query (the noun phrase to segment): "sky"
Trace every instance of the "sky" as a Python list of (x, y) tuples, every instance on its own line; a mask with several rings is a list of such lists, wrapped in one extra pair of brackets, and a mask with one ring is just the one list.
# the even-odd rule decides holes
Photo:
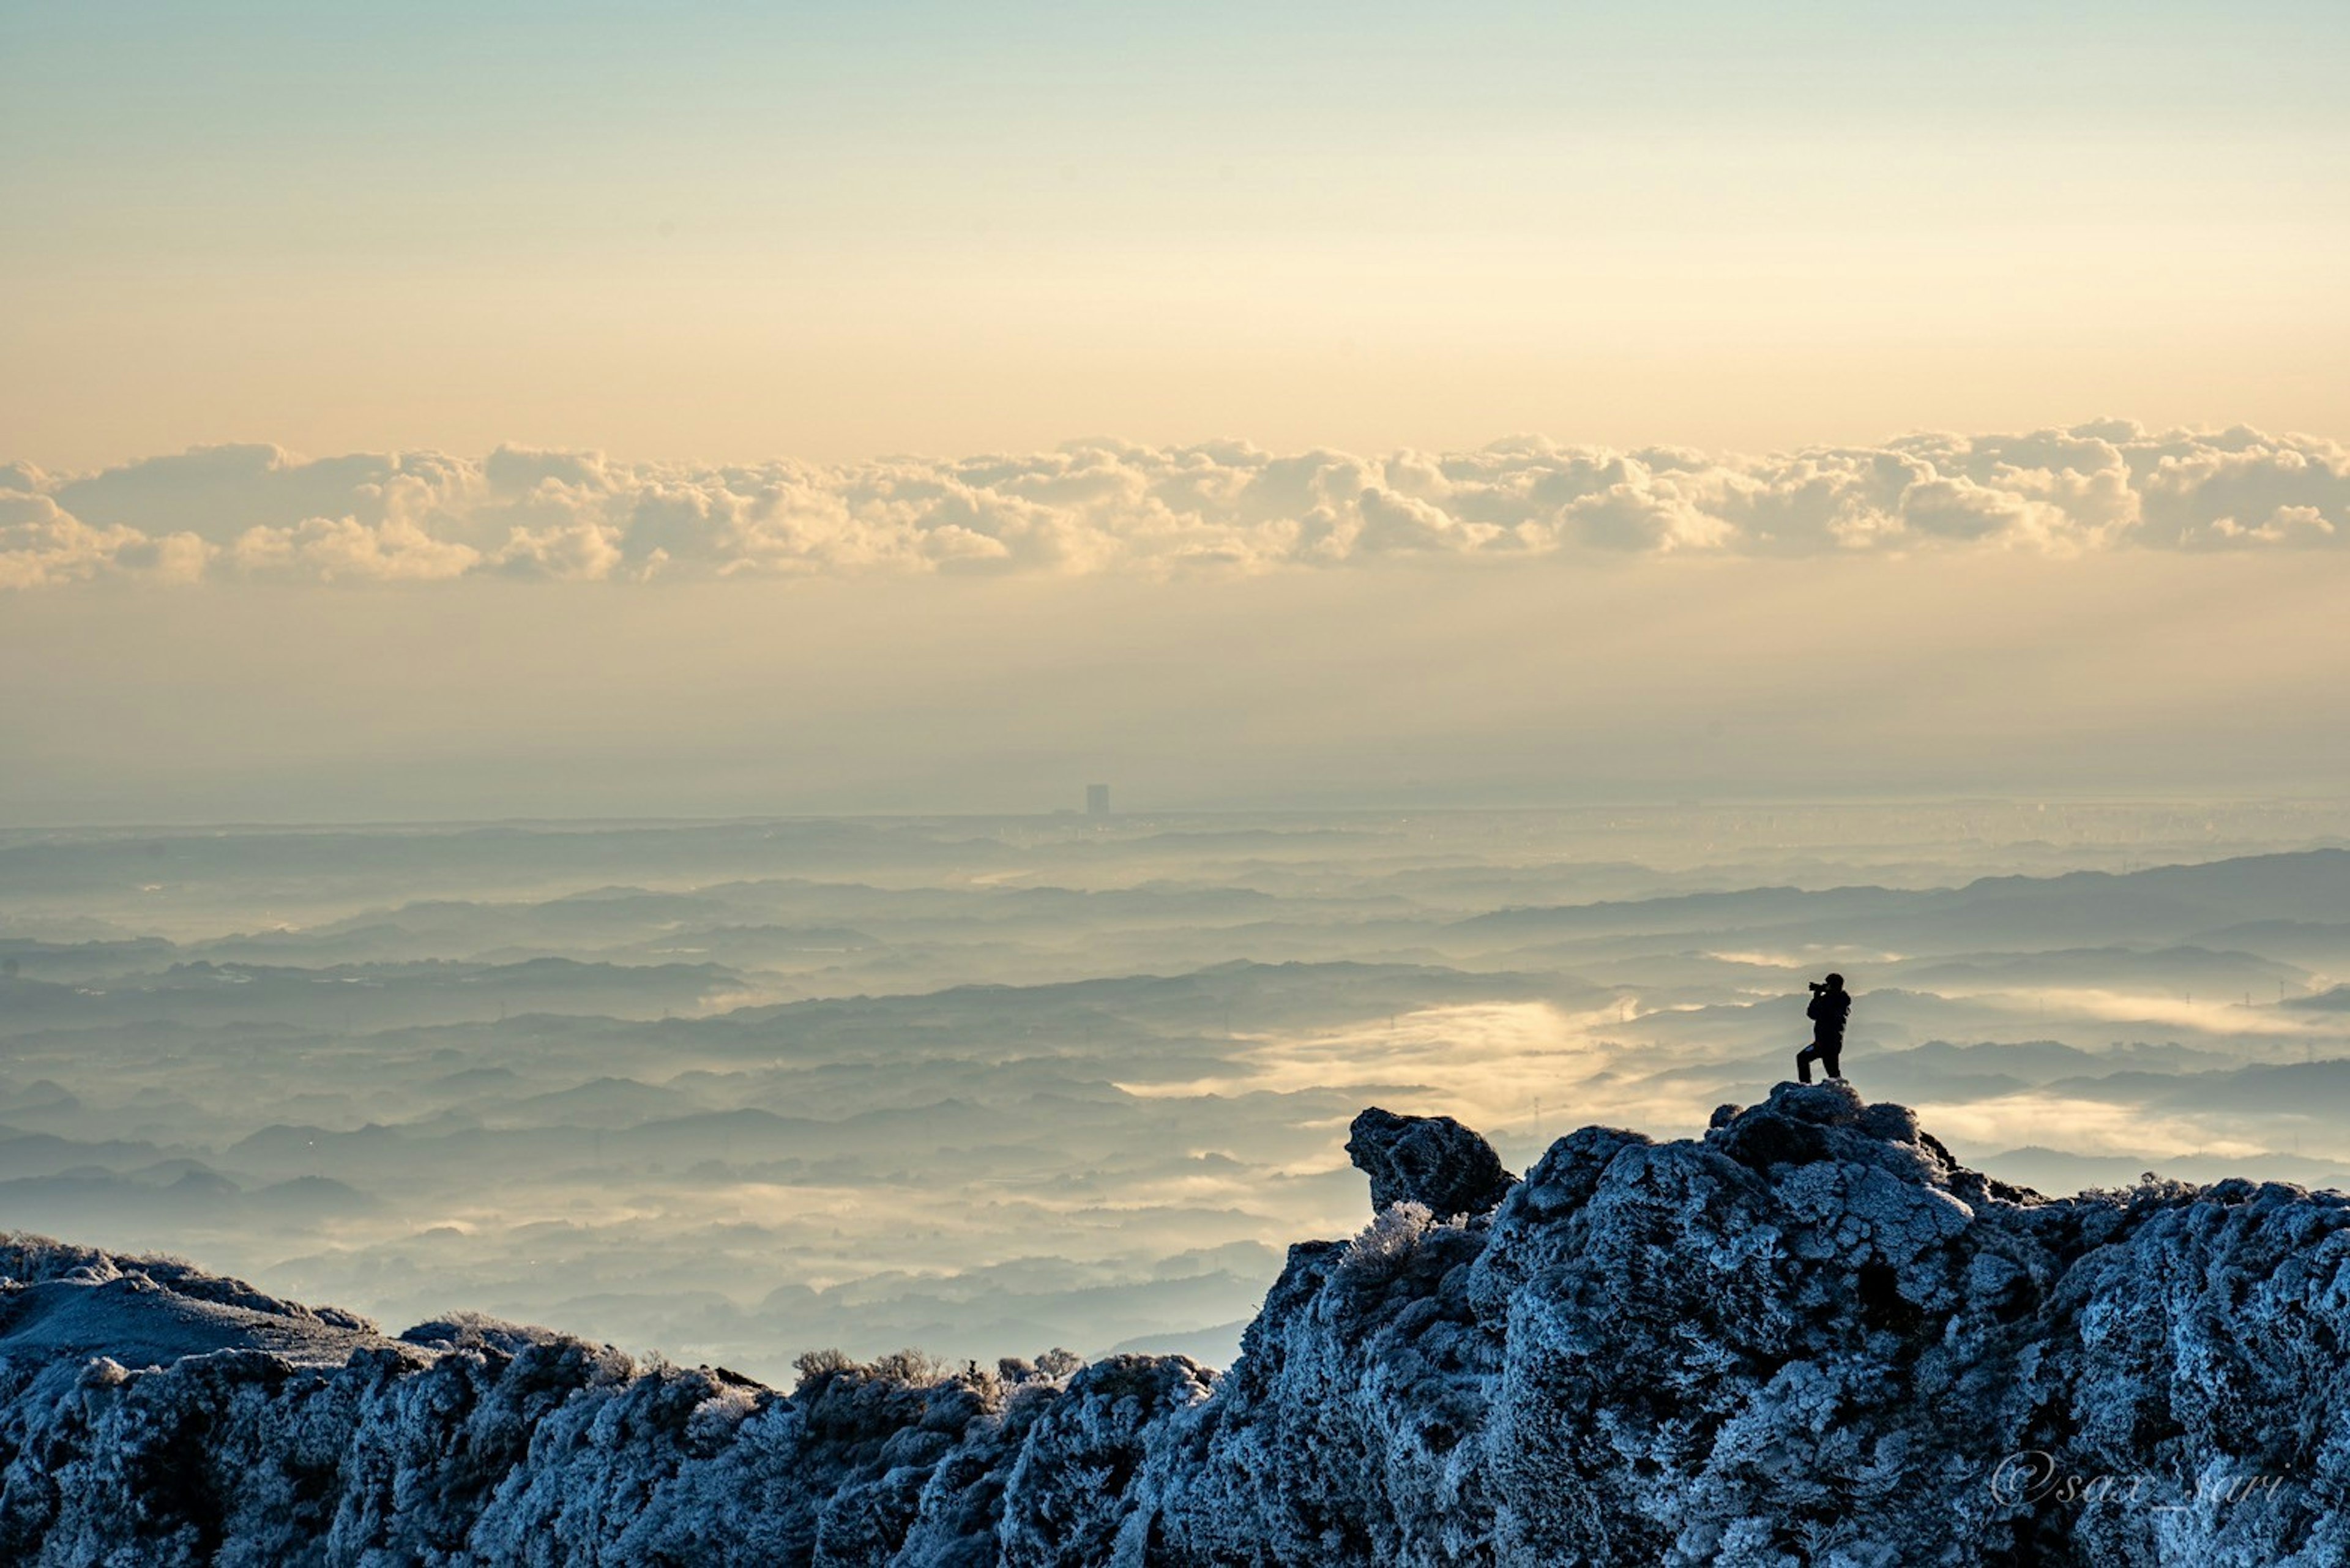
[(274, 441), (307, 453), (425, 447), (478, 454), (505, 441), (708, 462), (1031, 450), (1092, 435), (1172, 444), (1239, 437), (1273, 448), (1471, 447), (1507, 434), (1753, 451), (1937, 429), (2026, 429), (2102, 417), (2350, 435), (2350, 15), (2334, 4), (1309, 5), (0, 5), (0, 192), (12, 235), (0, 255), (0, 424), (10, 456), (78, 470), (221, 441)]
[(2350, 748), (2338, 608), (2350, 580), (2340, 553), (2144, 553), (2061, 561), (1992, 552), (1916, 560), (1633, 561), (1584, 571), (1421, 566), (1214, 579), (892, 576), (794, 582), (547, 585), (475, 579), (408, 589), (252, 583), (192, 592), (75, 590), (18, 594), (0, 621), (0, 701), (11, 716), (0, 815), (12, 824), (368, 821), (889, 812), (1040, 812), (1080, 805), (1085, 784), (1108, 781), (1122, 810), (1534, 805), (1605, 801), (2338, 794)]
[(1097, 777), (1164, 806), (1521, 803), (1622, 794), (2330, 790), (2340, 775), (2347, 651), (2329, 630), (2350, 539), (2350, 13), (2334, 4), (1650, 5), (0, 5), (0, 823), (1043, 807)]

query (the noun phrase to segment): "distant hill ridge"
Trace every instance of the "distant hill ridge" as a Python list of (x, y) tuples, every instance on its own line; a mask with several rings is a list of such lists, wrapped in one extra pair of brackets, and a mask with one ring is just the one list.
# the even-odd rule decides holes
[(2044, 877), (2009, 875), (1982, 877), (1955, 888), (1909, 889), (1858, 885), (1814, 890), (1779, 886), (1568, 905), (1513, 907), (1461, 921), (1463, 929), (1569, 929), (1594, 925), (1622, 932), (1635, 912), (1652, 915), (1654, 929), (1700, 929), (1728, 919), (1748, 927), (1759, 920), (1867, 918), (1900, 933), (1929, 926), (1945, 934), (1965, 929), (1992, 940), (2028, 940), (2043, 933), (2076, 936), (2089, 919), (2106, 934), (2171, 940), (2245, 922), (2336, 919), (2350, 904), (2350, 850), (2328, 847), (2117, 872), (2082, 870)]

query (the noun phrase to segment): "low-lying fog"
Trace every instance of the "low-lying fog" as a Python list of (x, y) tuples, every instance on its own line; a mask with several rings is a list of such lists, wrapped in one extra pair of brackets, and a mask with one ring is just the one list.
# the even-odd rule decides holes
[(1679, 1137), (1791, 1073), (1806, 979), (1839, 968), (1859, 995), (1845, 1067), (1866, 1096), (1904, 1100), (1970, 1162), (2043, 1189), (2238, 1172), (2333, 1187), (2350, 1175), (2350, 808), (2332, 805), (1958, 805), (1359, 815), (886, 819), (362, 830), (15, 833), (0, 847), (0, 1225), (120, 1248), (172, 1250), (284, 1294), (350, 1305), (399, 1326), (452, 1308), (477, 1309), (781, 1379), (800, 1350), (920, 1347), (956, 1358), (1143, 1345), (1225, 1361), (1291, 1240), (1350, 1233), (1367, 1216), (1366, 1185), (1340, 1147), (1361, 1106), (1460, 1115), (1522, 1168), (1547, 1138), (1595, 1120)]

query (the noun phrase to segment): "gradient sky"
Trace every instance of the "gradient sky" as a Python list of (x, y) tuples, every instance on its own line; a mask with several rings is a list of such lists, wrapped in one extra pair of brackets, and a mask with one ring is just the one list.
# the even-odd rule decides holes
[(1752, 450), (1929, 428), (2019, 429), (2100, 416), (2350, 434), (2350, 10), (2331, 0), (2240, 4), (1076, 5), (0, 5), (1, 454), (76, 470), (218, 441), (266, 440), (311, 452), (533, 442), (660, 459), (1033, 449), (1088, 433), (1169, 442), (1234, 434), (1276, 448), (1473, 445), (1520, 430), (1575, 440)]
[(2152, 551), (2060, 562), (2002, 553), (1920, 560), (1627, 562), (1612, 569), (1471, 573), (1418, 567), (1187, 582), (1034, 577), (562, 586), (472, 581), (407, 589), (250, 586), (213, 591), (29, 593), (0, 601), (0, 824), (368, 820), (1047, 809), (1079, 805), (1086, 782), (1110, 780), (1126, 809), (1515, 805), (1753, 798), (2335, 796), (2350, 769), (2350, 692), (2337, 610), (2350, 587), (2350, 552), (2189, 556)]
[(0, 823), (1049, 806), (1103, 777), (1132, 805), (1529, 802), (1602, 794), (2327, 791), (2350, 765), (2350, 655), (2337, 617), (2350, 573), (2350, 16), (2340, 0), (2047, 5), (0, 5)]

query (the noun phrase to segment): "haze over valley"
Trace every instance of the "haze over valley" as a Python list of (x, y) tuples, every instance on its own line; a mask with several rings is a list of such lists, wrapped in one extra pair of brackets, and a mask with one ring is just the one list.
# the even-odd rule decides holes
[(17, 831), (0, 842), (0, 1202), (13, 1225), (117, 1249), (166, 1249), (277, 1291), (404, 1324), (468, 1308), (782, 1380), (803, 1350), (924, 1348), (958, 1362), (1045, 1350), (1177, 1349), (1224, 1365), (1292, 1241), (1357, 1230), (1363, 1183), (1341, 1147), (1362, 1106), (1458, 1116), (1522, 1169), (1550, 1137), (1593, 1121), (1682, 1137), (1791, 1075), (1806, 980), (1841, 969), (1859, 996), (1845, 1069), (1866, 1096), (1913, 1105), (1963, 1161), (2043, 1190), (2240, 1174), (2339, 1187), (2350, 1171), (2350, 809), (2290, 802), (1617, 805), (1545, 811), (890, 817), (454, 826)]

